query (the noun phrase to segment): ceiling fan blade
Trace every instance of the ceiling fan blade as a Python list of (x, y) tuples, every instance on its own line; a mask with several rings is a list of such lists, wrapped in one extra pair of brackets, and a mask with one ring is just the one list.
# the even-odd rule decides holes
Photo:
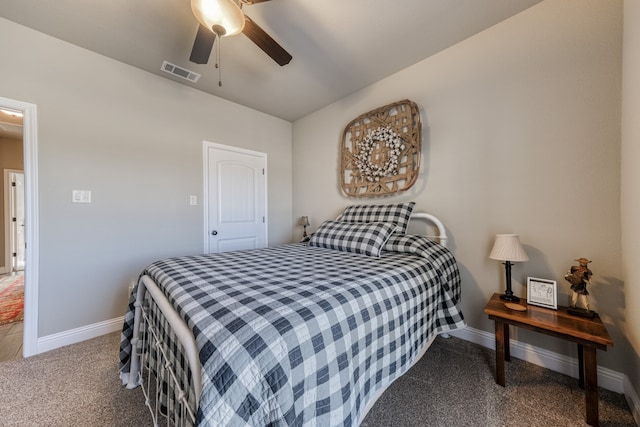
[(199, 64), (205, 64), (207, 63), (217, 35), (202, 25), (199, 25), (198, 29), (191, 53), (190, 57), (190, 61)]
[(251, 19), (245, 15), (245, 25), (242, 32), (276, 62), (281, 66), (288, 64), (293, 57)]
[(249, 5), (265, 2), (269, 1), (271, 0), (241, 0), (242, 3)]

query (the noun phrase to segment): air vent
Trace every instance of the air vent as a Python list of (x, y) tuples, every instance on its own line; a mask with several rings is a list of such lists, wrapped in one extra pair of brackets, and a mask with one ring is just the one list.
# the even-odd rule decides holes
[(186, 69), (180, 67), (165, 60), (162, 64), (161, 70), (168, 73), (180, 78), (194, 82), (197, 82), (201, 76), (201, 75)]

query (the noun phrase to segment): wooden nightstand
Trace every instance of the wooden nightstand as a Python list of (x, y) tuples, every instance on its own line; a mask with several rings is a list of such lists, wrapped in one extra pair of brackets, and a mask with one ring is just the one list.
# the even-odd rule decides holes
[(558, 310), (528, 305), (522, 300), (520, 304), (527, 307), (526, 311), (509, 310), (496, 292), (485, 307), (484, 311), (495, 323), (496, 357), (496, 381), (500, 386), (505, 386), (505, 360), (510, 361), (509, 330), (509, 325), (526, 329), (578, 343), (579, 369), (579, 386), (585, 389), (586, 418), (589, 425), (599, 426), (596, 349), (606, 351), (607, 346), (612, 346), (613, 342), (599, 316), (590, 319), (567, 314), (568, 307), (558, 306)]

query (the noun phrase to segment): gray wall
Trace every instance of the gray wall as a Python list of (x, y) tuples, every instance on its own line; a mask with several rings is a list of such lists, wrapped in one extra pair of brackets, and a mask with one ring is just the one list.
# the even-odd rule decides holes
[[(514, 293), (526, 297), (526, 277), (531, 276), (557, 280), (560, 304), (568, 304), (569, 286), (562, 276), (579, 256), (593, 260), (592, 304), (602, 317), (615, 342), (615, 347), (598, 355), (600, 364), (624, 373), (624, 362), (630, 354), (625, 336), (627, 299), (621, 274), (620, 171), (621, 73), (622, 49), (622, 1), (570, 0), (543, 2), (463, 42), (299, 120), (293, 125), (294, 218), (309, 214), (313, 230), (322, 220), (335, 217), (346, 205), (356, 202), (416, 200), (418, 210), (432, 212), (442, 219), (452, 237), (451, 246), (459, 262), (463, 279), (463, 311), (470, 326), (493, 333), (493, 325), (482, 311), (491, 293), (504, 291), (504, 266), (487, 258), (496, 233), (518, 233), (531, 261), (517, 264), (513, 271)], [(408, 192), (389, 199), (352, 200), (340, 194), (338, 177), (339, 143), (344, 126), (353, 118), (372, 109), (407, 97), (421, 106), (424, 139), (422, 176)], [(546, 349), (576, 357), (575, 346), (550, 337), (518, 330), (514, 338)]]
[[(38, 105), (38, 119), (40, 235), (39, 337), (118, 317), (125, 313), (128, 285), (150, 261), (172, 255), (203, 252), (203, 207), (189, 205), (189, 195), (196, 195), (201, 203), (203, 187), (202, 160), (203, 140), (265, 152), (268, 157), (269, 245), (291, 241), (291, 123), (255, 111), (153, 75), (4, 20), (0, 18), (0, 48), (5, 66), (0, 67), (0, 96)], [(92, 204), (71, 204), (72, 189), (92, 190)]]
[[(640, 311), (637, 306), (640, 301), (640, 276), (634, 272), (640, 258), (640, 192), (638, 188), (640, 181), (640, 169), (637, 164), (640, 160), (640, 103), (640, 2), (633, 0), (624, 0), (624, 45), (622, 112), (622, 181), (621, 185), (622, 243), (622, 265), (626, 299), (628, 308), (625, 312), (626, 318), (626, 334), (631, 346), (631, 356), (627, 364), (627, 373), (635, 390), (640, 392)], [(640, 419), (640, 413), (638, 413), (636, 419)]]
[[(412, 191), (383, 201), (417, 200), (419, 209), (437, 214), (447, 225), (463, 276), (463, 307), (470, 326), (492, 332), (492, 325), (481, 312), (487, 297), (504, 289), (502, 264), (487, 258), (495, 233), (518, 232), (532, 260), (514, 267), (514, 291), (522, 296), (527, 275), (557, 279), (562, 303), (567, 303), (568, 289), (561, 276), (577, 256), (590, 257), (595, 274), (592, 301), (615, 339), (614, 348), (598, 356), (603, 365), (628, 374), (636, 390), (640, 390), (640, 315), (631, 302), (640, 302), (640, 284), (632, 269), (639, 256), (640, 199), (637, 193), (640, 128), (632, 118), (639, 115), (640, 13), (637, 1), (625, 1), (624, 98), (621, 94), (622, 52), (622, 1), (569, 0), (542, 3), (478, 35), (302, 119), (291, 124), (146, 73), (0, 19), (0, 46), (6, 66), (0, 67), (0, 95), (38, 105), (40, 201), (40, 337), (120, 316), (123, 312), (128, 284), (149, 261), (170, 255), (202, 251), (202, 206), (188, 207), (188, 195), (202, 196), (202, 139), (267, 152), (269, 161), (269, 244), (288, 242), (302, 231), (293, 224), (300, 215), (310, 215), (312, 229), (353, 201), (340, 194), (337, 170), (341, 130), (356, 115), (406, 97), (421, 105), (424, 134), (422, 176)], [(573, 356), (573, 347), (555, 340), (518, 331), (517, 339)], [(92, 205), (71, 205), (71, 189), (92, 189)]]

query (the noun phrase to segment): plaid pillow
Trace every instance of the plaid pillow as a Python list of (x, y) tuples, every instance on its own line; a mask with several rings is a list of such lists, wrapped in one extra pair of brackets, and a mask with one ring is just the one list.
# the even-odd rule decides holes
[(339, 250), (372, 256), (379, 257), (382, 248), (395, 230), (396, 225), (391, 223), (375, 222), (364, 223), (333, 221), (325, 221), (316, 231), (311, 237), (308, 245), (313, 246)]
[(416, 202), (408, 202), (404, 203), (383, 205), (349, 205), (335, 221), (353, 222), (361, 223), (364, 222), (383, 222), (396, 224), (397, 226), (395, 233), (402, 234), (406, 234), (406, 232), (412, 211)]

